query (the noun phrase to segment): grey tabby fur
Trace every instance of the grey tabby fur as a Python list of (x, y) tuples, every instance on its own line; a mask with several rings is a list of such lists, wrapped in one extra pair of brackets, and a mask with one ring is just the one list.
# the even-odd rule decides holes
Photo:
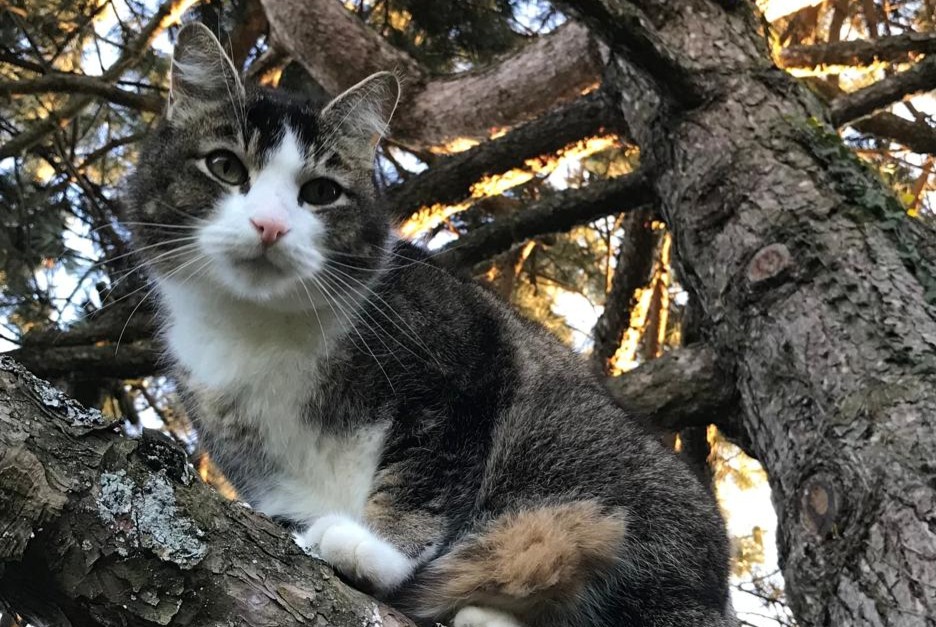
[(391, 74), (374, 75), (322, 109), (275, 91), (243, 84), (216, 40), (204, 26), (184, 27), (175, 53), (170, 111), (150, 136), (128, 189), (128, 224), (158, 286), (168, 352), (205, 446), (246, 502), (300, 531), (299, 541), (331, 562), (349, 579), (426, 622), (451, 621), (460, 627), (535, 626), (717, 627), (735, 624), (728, 600), (728, 544), (716, 503), (687, 468), (615, 404), (581, 361), (539, 326), (520, 317), (482, 287), (437, 268), (424, 251), (395, 239), (372, 182), (373, 147), (397, 101), (398, 83)]

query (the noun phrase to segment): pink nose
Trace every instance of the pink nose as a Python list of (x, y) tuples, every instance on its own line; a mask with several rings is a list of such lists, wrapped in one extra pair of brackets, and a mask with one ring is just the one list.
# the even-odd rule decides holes
[(289, 231), (288, 225), (283, 221), (273, 218), (265, 218), (251, 218), (250, 222), (258, 233), (263, 244), (268, 246), (274, 244), (284, 235)]

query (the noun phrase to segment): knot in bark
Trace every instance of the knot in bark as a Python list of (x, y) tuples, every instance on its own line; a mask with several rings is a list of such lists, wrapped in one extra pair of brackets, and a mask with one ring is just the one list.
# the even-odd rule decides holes
[(805, 527), (814, 535), (820, 538), (827, 537), (835, 526), (840, 508), (840, 496), (837, 484), (832, 477), (821, 472), (810, 477), (805, 481), (801, 493), (801, 506), (800, 510), (801, 520)]
[(747, 278), (750, 284), (755, 285), (776, 277), (793, 265), (792, 255), (784, 243), (772, 243), (758, 250), (750, 261), (747, 268)]

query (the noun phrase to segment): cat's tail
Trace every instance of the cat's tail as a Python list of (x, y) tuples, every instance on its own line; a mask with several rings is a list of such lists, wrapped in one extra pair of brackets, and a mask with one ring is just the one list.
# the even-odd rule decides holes
[(486, 607), (507, 613), (526, 625), (539, 625), (553, 622), (547, 617), (564, 614), (567, 608), (577, 605), (589, 595), (585, 587), (615, 570), (627, 525), (623, 513), (603, 507), (594, 501), (587, 500), (539, 507), (501, 515), (486, 525), (478, 532), (461, 538), (452, 549), (429, 564), (419, 573), (405, 600), (406, 609), (420, 619), (443, 620), (470, 606)]

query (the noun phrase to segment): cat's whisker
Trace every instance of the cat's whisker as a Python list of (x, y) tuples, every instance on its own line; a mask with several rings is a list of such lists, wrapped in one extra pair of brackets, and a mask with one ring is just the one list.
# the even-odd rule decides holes
[(395, 389), (389, 376), (380, 361), (370, 348), (366, 341), (350, 317), (344, 310), (338, 301), (334, 297), (330, 298), (327, 290), (323, 288), (322, 283), (318, 277), (312, 276), (311, 278), (316, 284), (321, 292), (325, 297), (327, 301), (332, 301), (342, 313), (351, 328), (361, 341), (363, 347), (371, 356), (380, 370), (384, 375), (392, 392), (395, 394)]
[[(386, 268), (378, 265), (378, 267), (367, 267), (344, 263), (326, 257), (326, 263), (331, 264), (359, 272), (363, 273), (382, 274), (386, 272)], [(368, 257), (361, 256), (362, 260)]]
[(187, 237), (176, 238), (159, 242), (145, 246), (137, 247), (130, 251), (114, 257), (110, 257), (103, 260), (92, 265), (91, 268), (96, 269), (107, 265), (116, 261), (130, 256), (134, 256), (143, 251), (166, 246), (176, 243), (194, 241), (198, 238), (191, 236), (185, 236)]
[[(107, 286), (103, 298), (106, 302), (100, 307), (89, 315), (96, 316), (105, 311), (131, 297), (135, 294), (153, 285), (156, 279), (151, 279), (147, 281), (141, 286), (122, 296), (113, 300), (107, 300), (119, 283), (131, 275), (138, 269), (146, 263), (144, 262), (135, 269), (128, 272), (121, 276), (118, 281)], [(181, 252), (177, 250), (169, 251), (171, 253)]]
[[(354, 316), (371, 332), (384, 347), (388, 355), (392, 356), (402, 368), (404, 365), (390, 346), (384, 341), (383, 336), (387, 336), (409, 352), (418, 359), (423, 359), (390, 333), (371, 315), (363, 304), (366, 299), (363, 295), (356, 291), (355, 292), (362, 301), (357, 302), (343, 291), (342, 286), (347, 290), (354, 290), (346, 284), (339, 283), (340, 279), (335, 276), (324, 273), (321, 278), (329, 282), (334, 289), (336, 296), (340, 296)], [(367, 317), (373, 324), (369, 323), (363, 316)], [(378, 328), (381, 333), (376, 332)]]
[[(118, 224), (122, 226), (144, 226), (162, 229), (189, 230), (197, 230), (201, 227), (197, 226), (178, 224), (170, 224), (150, 222), (132, 221), (120, 221)], [(106, 227), (98, 227), (99, 229)]]
[[(445, 250), (435, 251), (426, 255), (426, 259), (413, 259), (405, 255), (400, 254), (390, 249), (382, 247), (377, 247), (382, 253), (407, 261), (408, 263), (398, 265), (395, 267), (404, 268), (413, 265), (421, 265), (434, 270), (444, 272), (443, 269), (428, 263), (426, 261), (437, 256), (459, 247), (457, 244), (446, 248)], [(324, 252), (330, 256), (337, 256), (355, 259), (360, 259), (373, 260), (373, 256), (369, 255), (361, 255), (332, 250), (325, 250)]]
[[(153, 281), (154, 285), (144, 296), (131, 312), (122, 328), (115, 346), (115, 357), (118, 353), (122, 338), (132, 318), (146, 300), (158, 287), (158, 281)], [(182, 264), (166, 275), (164, 279), (170, 278), (189, 265), (205, 257), (199, 256)]]
[[(247, 118), (246, 105), (243, 98), (240, 94), (235, 95), (231, 88), (230, 82), (227, 77), (223, 77), (226, 90), (234, 112), (235, 120), (241, 128), (246, 134), (247, 126)], [(219, 49), (220, 60), (222, 68), (234, 69), (229, 62), (223, 49)], [(238, 80), (235, 75), (235, 80)]]
[(426, 261), (462, 247), (466, 243), (456, 240), (444, 248), (438, 250), (426, 252), (425, 259), (413, 259), (397, 252), (390, 248), (379, 246), (376, 247), (387, 254), (398, 258), (407, 260), (413, 264), (419, 264), (424, 265), (438, 271), (440, 268), (427, 263)]
[(326, 331), (313, 298), (308, 288), (301, 275), (297, 274), (299, 282), (306, 294), (313, 312), (320, 327), (327, 366), (329, 359), (328, 339)]
[(199, 217), (185, 211), (180, 208), (159, 199), (153, 199), (156, 203), (165, 208), (175, 212), (189, 220), (202, 224), (207, 224), (208, 220)]
[[(206, 261), (192, 272), (189, 273), (179, 284), (180, 286), (186, 284), (190, 280), (199, 275), (206, 268), (212, 264), (212, 260), (209, 256)], [(206, 258), (208, 255), (201, 255), (200, 258)]]
[[(342, 310), (353, 316), (375, 336), (384, 346), (388, 353), (392, 353), (389, 348), (383, 341), (373, 325), (369, 324), (362, 316), (362, 310), (361, 303), (357, 302), (346, 294), (341, 285), (336, 282), (333, 277), (326, 274), (322, 274), (318, 277), (327, 287), (331, 288), (331, 294), (334, 299), (340, 299), (343, 304)], [(384, 330), (378, 323), (377, 327), (383, 332)]]
[[(418, 339), (419, 335), (399, 313), (394, 309), (392, 305), (388, 302), (375, 290), (367, 283), (347, 272), (341, 270), (335, 267), (330, 267), (326, 262), (325, 270), (331, 272), (336, 273), (342, 277), (358, 285), (375, 297), (406, 325), (411, 334), (410, 338), (415, 342), (419, 343)], [(402, 332), (407, 333), (402, 328), (396, 327)]]
[(183, 255), (198, 248), (193, 244), (187, 244), (167, 251), (156, 256), (151, 259), (145, 260), (125, 272), (114, 281), (107, 286), (105, 297), (114, 291), (122, 282), (145, 266), (161, 259), (171, 258), (177, 255)]
[[(379, 307), (374, 308), (399, 331), (419, 348), (441, 368), (441, 365), (427, 346), (419, 339), (418, 334), (395, 309), (372, 288), (354, 277), (342, 272), (336, 268), (329, 268), (325, 266), (325, 273), (355, 293), (364, 300), (368, 299), (367, 295), (354, 287), (349, 281), (355, 282), (377, 299), (397, 318), (408, 328), (405, 329), (399, 325), (389, 314)], [(392, 334), (387, 334), (415, 357), (422, 359), (415, 351), (399, 340)]]
[(348, 108), (339, 122), (333, 125), (328, 134), (319, 144), (322, 148), (321, 152), (317, 151), (313, 154), (313, 158), (317, 159), (326, 149), (331, 147), (332, 141), (345, 126), (346, 122), (362, 103), (369, 102), (373, 97), (377, 90), (381, 88), (380, 83), (376, 82), (366, 85), (356, 102), (352, 106)]
[(155, 279), (151, 279), (132, 291), (114, 300), (110, 300), (89, 314), (89, 317), (97, 316), (113, 307), (137, 293), (152, 286), (155, 282)]

